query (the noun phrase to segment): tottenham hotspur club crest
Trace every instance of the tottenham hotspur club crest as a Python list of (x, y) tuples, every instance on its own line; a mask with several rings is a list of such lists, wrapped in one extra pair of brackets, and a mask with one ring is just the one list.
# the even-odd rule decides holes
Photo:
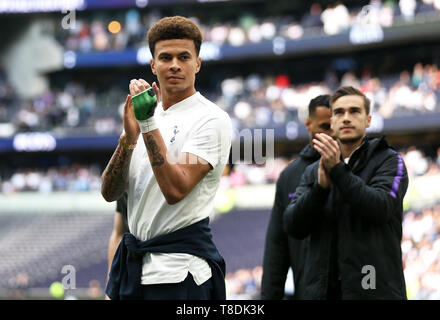
[(174, 143), (176, 136), (179, 131), (177, 128), (177, 126), (174, 126), (174, 131), (173, 129), (174, 136), (171, 138), (170, 143)]

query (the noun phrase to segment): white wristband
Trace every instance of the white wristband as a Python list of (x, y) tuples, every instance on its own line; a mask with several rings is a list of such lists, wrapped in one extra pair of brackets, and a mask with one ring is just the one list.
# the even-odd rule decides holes
[(157, 127), (154, 117), (152, 117), (145, 120), (138, 120), (139, 125), (142, 133), (147, 133), (158, 128)]

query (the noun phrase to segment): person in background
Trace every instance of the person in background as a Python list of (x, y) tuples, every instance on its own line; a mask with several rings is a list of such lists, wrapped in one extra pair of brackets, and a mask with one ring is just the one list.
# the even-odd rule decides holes
[(280, 175), (276, 185), (276, 192), (275, 199), (267, 231), (264, 254), (261, 299), (274, 299), (279, 300), (284, 298), (284, 292), (287, 274), (289, 267), (292, 269), (294, 286), (294, 299), (300, 299), (303, 295), (303, 287), (302, 283), (305, 255), (307, 244), (307, 240), (299, 240), (289, 236), (285, 232), (283, 226), (283, 212), (291, 201), (294, 194), (306, 167), (319, 159), (320, 155), (312, 146), (312, 141), (318, 133), (322, 133), (331, 134), (330, 121), (330, 114), (329, 95), (320, 95), (311, 100), (308, 107), (308, 117), (305, 122), (306, 127), (309, 133), (309, 142), (299, 154), (299, 158), (288, 165)]
[(321, 155), (320, 160), (307, 167), (291, 203), (284, 212), (283, 219), (285, 231), (290, 235), (298, 239), (309, 238), (304, 268), (304, 279), (303, 286), (306, 299), (326, 299), (330, 300), (353, 299), (407, 299), (401, 250), (402, 232), (403, 199), (408, 186), (408, 177), (405, 165), (401, 155), (389, 146), (384, 137), (372, 138), (365, 136), (371, 120), (369, 99), (355, 87), (340, 87), (330, 98), (332, 118), (331, 123), (335, 139), (324, 133), (319, 134), (312, 140), (313, 146)]

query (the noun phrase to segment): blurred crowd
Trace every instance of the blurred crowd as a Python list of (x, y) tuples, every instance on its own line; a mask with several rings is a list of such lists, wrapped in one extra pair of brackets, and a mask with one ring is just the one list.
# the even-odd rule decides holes
[[(69, 165), (64, 165), (57, 167), (51, 167), (46, 170), (41, 168), (29, 169), (22, 169), (12, 172), (6, 172), (0, 173), (0, 192), (7, 194), (11, 193), (27, 191), (34, 191), (44, 193), (56, 191), (79, 191), (100, 190), (102, 168), (98, 164), (88, 165), (82, 165), (75, 163)], [(222, 190), (226, 190), (230, 188), (236, 188), (247, 185), (259, 185), (276, 183), (281, 173), (291, 161), (297, 160), (298, 154), (290, 158), (280, 157), (273, 159), (270, 165), (250, 164), (238, 164), (228, 165), (224, 173), (222, 184)], [(440, 175), (440, 146), (437, 151), (437, 155), (433, 157), (426, 154), (415, 147), (411, 147), (405, 150), (400, 150), (407, 168), (410, 179), (414, 177), (421, 176)]]
[[(310, 100), (318, 95), (330, 93), (338, 87), (348, 85), (360, 88), (372, 102), (371, 112), (383, 118), (410, 116), (426, 113), (440, 112), (440, 71), (436, 64), (428, 64), (416, 63), (411, 70), (402, 70), (400, 74), (388, 76), (376, 76), (366, 69), (359, 78), (351, 71), (346, 71), (339, 80), (335, 73), (329, 72), (321, 82), (294, 84), (289, 75), (281, 74), (275, 76), (252, 74), (246, 77), (239, 76), (221, 80), (219, 91), (202, 92), (214, 101), (229, 114), (236, 129), (252, 127), (257, 128), (272, 128), (287, 125), (292, 121), (304, 122), (307, 115), (307, 107)], [(122, 132), (122, 117), (123, 99), (127, 93), (119, 87), (113, 85), (108, 91), (99, 92), (75, 82), (69, 82), (63, 89), (53, 88), (42, 95), (31, 100), (20, 100), (16, 98), (8, 85), (0, 78), (0, 122), (11, 122), (19, 132), (28, 131), (86, 130), (92, 133), (103, 134), (117, 134)], [(12, 108), (13, 101), (18, 102), (18, 108)]]
[[(26, 131), (44, 131), (55, 130), (60, 127), (67, 131), (70, 128), (83, 128), (88, 127), (98, 134), (119, 132), (121, 128), (115, 129), (116, 123), (116, 119), (121, 120), (116, 110), (106, 111), (106, 104), (96, 98), (101, 96), (94, 91), (87, 90), (84, 86), (74, 82), (70, 82), (62, 89), (53, 88), (42, 95), (31, 100), (19, 100), (20, 108), (13, 118), (16, 129), (21, 132)], [(115, 98), (110, 90), (106, 98), (109, 99)], [(112, 101), (119, 101), (123, 95), (121, 94), (117, 99)], [(102, 107), (97, 108), (98, 105)]]
[[(307, 106), (310, 100), (320, 94), (330, 93), (340, 86), (351, 85), (359, 88), (372, 100), (372, 113), (384, 118), (415, 115), (423, 113), (440, 112), (440, 71), (437, 64), (419, 62), (407, 69), (402, 68), (399, 74), (382, 75), (368, 69), (354, 72), (352, 67), (342, 75), (329, 68), (323, 78), (307, 83), (298, 83), (299, 75), (286, 73), (273, 75), (255, 73), (244, 77), (238, 76), (221, 79), (202, 92), (230, 114), (234, 127), (238, 129), (249, 127), (257, 128), (287, 126), (293, 121), (303, 122), (307, 115)], [(122, 103), (127, 92), (116, 84), (102, 90), (73, 81), (60, 88), (54, 86), (43, 94), (32, 99), (21, 99), (17, 96), (0, 68), (0, 125), (7, 123), (8, 130), (0, 126), (0, 135), (7, 136), (15, 132), (34, 131), (85, 132), (103, 134), (119, 134), (122, 130)], [(308, 30), (320, 29), (320, 34), (334, 34), (344, 30), (359, 20), (360, 8), (346, 8), (340, 1), (325, 8), (316, 3), (312, 4), (309, 11), (300, 17), (291, 16), (259, 18), (245, 12), (238, 21), (208, 23), (199, 18), (205, 41), (221, 44), (240, 45), (246, 42), (256, 42), (281, 35), (292, 38), (299, 37)], [(143, 11), (133, 9), (126, 11), (112, 11), (112, 17), (121, 23), (119, 32), (113, 33), (106, 27), (110, 16), (92, 12), (89, 20), (77, 16), (76, 29), (53, 28), (56, 37), (66, 49), (75, 51), (116, 50), (145, 43), (145, 31), (162, 16), (160, 10)], [(367, 10), (363, 9), (364, 15), (384, 26), (391, 25), (395, 16), (408, 21), (425, 12), (440, 12), (440, 0), (385, 0), (371, 0)]]
[(429, 157), (420, 150), (413, 146), (402, 152), (401, 151), (408, 173), (410, 179), (414, 177), (421, 176), (425, 176), (436, 175), (440, 174), (440, 146), (437, 150), (437, 155), (433, 157)]
[[(219, 45), (227, 44), (234, 46), (239, 46), (249, 43), (257, 43), (264, 40), (271, 40), (279, 36), (295, 40), (315, 34), (333, 35), (344, 31), (357, 24), (367, 21), (386, 27), (392, 26), (395, 19), (400, 19), (406, 22), (412, 22), (417, 14), (440, 11), (440, 0), (384, 0), (371, 0), (367, 11), (359, 7), (353, 8), (347, 8), (343, 3), (338, 1), (324, 7), (314, 2), (306, 13), (292, 13), (279, 16), (258, 16), (246, 11), (234, 20), (218, 22), (216, 18), (200, 13), (189, 17), (200, 25), (204, 40)], [(77, 18), (75, 29), (67, 29), (53, 28), (59, 42), (68, 50), (84, 52), (94, 51), (121, 50), (130, 47), (146, 46), (145, 31), (163, 16), (159, 9), (143, 12), (135, 9), (131, 9), (126, 11), (114, 13), (110, 16), (96, 15), (86, 18)]]
[(74, 164), (70, 166), (54, 167), (44, 170), (40, 168), (30, 169), (21, 169), (9, 174), (4, 174), (4, 177), (0, 177), (0, 192), (6, 194), (29, 191), (44, 193), (48, 193), (56, 191), (65, 191), (74, 192), (81, 191), (100, 190), (101, 186), (101, 169), (95, 165), (89, 166)]
[(261, 281), (263, 272), (263, 268), (261, 266), (257, 266), (252, 269), (248, 269), (244, 268), (238, 270), (232, 273), (227, 273), (225, 277), (226, 283), (227, 300), (258, 300), (261, 288)]
[(410, 115), (415, 115), (430, 112), (440, 112), (440, 72), (437, 65), (416, 63), (411, 71), (404, 70), (398, 75), (384, 76), (380, 77), (365, 69), (359, 78), (351, 71), (346, 71), (339, 81), (334, 73), (328, 72), (322, 82), (294, 85), (288, 75), (283, 74), (272, 77), (266, 77), (256, 74), (252, 74), (246, 78), (238, 77), (223, 80), (221, 84), (221, 94), (216, 102), (230, 114), (236, 127), (270, 127), (298, 120), (303, 122), (307, 114), (307, 107), (310, 100), (320, 94), (329, 94), (340, 86), (353, 86), (361, 89), (372, 102), (371, 112), (379, 115), (383, 118), (387, 118)]
[(420, 212), (408, 211), (403, 219), (403, 230), (402, 249), (404, 264), (404, 271), (407, 288), (408, 298), (419, 300), (440, 300), (440, 202), (435, 205), (426, 207)]

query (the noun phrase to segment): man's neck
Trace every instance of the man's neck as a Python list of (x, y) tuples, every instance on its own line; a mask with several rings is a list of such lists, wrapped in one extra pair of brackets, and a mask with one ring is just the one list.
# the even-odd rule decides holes
[(172, 92), (165, 90), (161, 91), (162, 105), (163, 110), (166, 110), (175, 104), (191, 96), (196, 93), (196, 91), (194, 87), (187, 90), (182, 91), (178, 92)]
[(363, 136), (360, 140), (353, 142), (348, 142), (342, 143), (339, 139), (339, 144), (341, 152), (343, 159), (345, 159), (349, 157), (351, 157), (352, 153), (361, 145), (364, 138)]

